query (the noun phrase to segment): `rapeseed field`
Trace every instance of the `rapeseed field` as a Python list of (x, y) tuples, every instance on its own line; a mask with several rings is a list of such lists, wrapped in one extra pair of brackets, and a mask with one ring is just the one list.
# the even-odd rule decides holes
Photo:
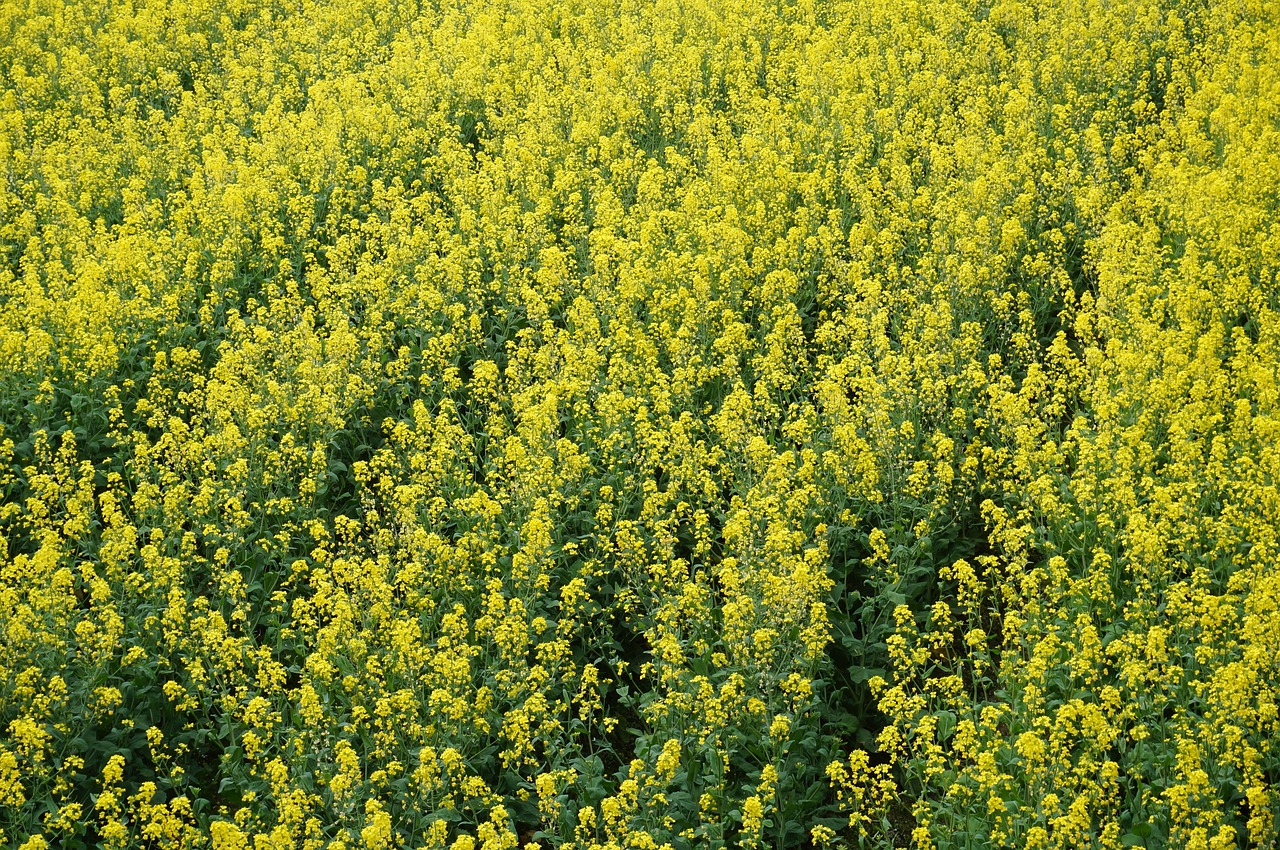
[(1243, 0), (2, 0), (0, 21), (0, 846), (19, 848), (690, 850), (694, 848), (1276, 848), (1280, 835), (1280, 2)]

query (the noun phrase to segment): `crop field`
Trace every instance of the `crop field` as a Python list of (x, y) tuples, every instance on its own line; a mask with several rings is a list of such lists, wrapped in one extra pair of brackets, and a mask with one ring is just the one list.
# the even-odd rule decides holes
[(812, 848), (1276, 848), (1280, 842), (1280, 2), (1245, 0), (0, 0), (0, 846), (21, 850), (159, 848), (226, 850), (808, 850)]

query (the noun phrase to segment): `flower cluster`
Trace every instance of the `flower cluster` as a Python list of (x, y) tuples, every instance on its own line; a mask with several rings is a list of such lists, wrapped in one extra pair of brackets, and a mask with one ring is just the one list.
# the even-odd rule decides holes
[(1274, 3), (823, 0), (659, 3), (202, 0), (13, 0), (0, 19), (0, 693), (0, 845), (41, 848), (682, 850), (686, 848), (1272, 846), (1280, 839), (1280, 228), (1280, 13)]

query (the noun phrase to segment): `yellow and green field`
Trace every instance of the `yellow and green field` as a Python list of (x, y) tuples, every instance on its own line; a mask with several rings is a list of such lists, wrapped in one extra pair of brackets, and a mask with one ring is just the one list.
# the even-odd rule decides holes
[(1280, 2), (1239, 0), (0, 0), (0, 846), (18, 848), (693, 850), (697, 848), (1277, 848), (1280, 832)]

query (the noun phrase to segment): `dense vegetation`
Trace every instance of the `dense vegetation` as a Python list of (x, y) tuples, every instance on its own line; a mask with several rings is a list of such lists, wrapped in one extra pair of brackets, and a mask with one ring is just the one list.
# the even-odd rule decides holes
[(1280, 5), (1270, 0), (679, 0), (458, 0), (5, 0), (0, 18), (0, 843), (21, 848), (679, 848), (1276, 847), (1280, 802)]

